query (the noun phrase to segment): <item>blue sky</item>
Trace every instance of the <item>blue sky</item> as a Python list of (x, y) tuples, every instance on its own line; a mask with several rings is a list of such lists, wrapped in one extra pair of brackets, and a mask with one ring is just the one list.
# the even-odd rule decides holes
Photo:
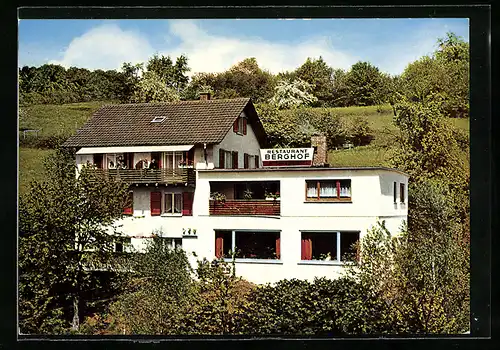
[(19, 66), (51, 63), (95, 69), (119, 69), (123, 62), (144, 62), (155, 53), (176, 57), (182, 54), (188, 55), (191, 72), (219, 72), (248, 57), (255, 57), (261, 67), (275, 73), (294, 69), (299, 66), (309, 57), (315, 58), (322, 56), (328, 64), (335, 68), (347, 69), (358, 61), (368, 61), (390, 74), (400, 74), (407, 64), (435, 50), (437, 38), (443, 37), (449, 30), (469, 41), (469, 28), (468, 19), (336, 19), (286, 20), (268, 19), (140, 20), (19, 20)]

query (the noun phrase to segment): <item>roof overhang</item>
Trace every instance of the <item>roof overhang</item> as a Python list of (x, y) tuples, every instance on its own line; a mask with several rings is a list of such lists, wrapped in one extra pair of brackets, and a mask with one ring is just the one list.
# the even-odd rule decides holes
[(132, 153), (163, 152), (188, 151), (195, 146), (193, 145), (171, 145), (169, 146), (139, 146), (117, 147), (84, 147), (77, 151), (76, 154), (90, 154), (113, 153)]

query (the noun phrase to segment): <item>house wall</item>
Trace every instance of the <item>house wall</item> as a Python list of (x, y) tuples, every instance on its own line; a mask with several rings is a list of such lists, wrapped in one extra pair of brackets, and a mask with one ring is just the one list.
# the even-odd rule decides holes
[[(227, 151), (238, 151), (238, 168), (244, 168), (244, 153), (248, 153), (250, 155), (258, 155), (260, 158), (260, 145), (250, 123), (247, 123), (247, 134), (245, 135), (234, 133), (232, 126), (220, 144), (213, 146), (213, 163), (217, 168), (219, 164), (219, 149), (223, 149)], [(246, 116), (243, 111), (241, 115)]]
[[(198, 235), (183, 238), (183, 248), (188, 254), (190, 260), (195, 267), (196, 260), (205, 258), (212, 260), (215, 256), (215, 229), (232, 230), (272, 230), (281, 231), (281, 260), (245, 260), (236, 262), (236, 274), (256, 283), (274, 282), (286, 278), (312, 279), (323, 276), (333, 279), (341, 275), (343, 268), (340, 263), (328, 261), (301, 261), (301, 230), (338, 231), (359, 231), (361, 239), (378, 220), (385, 220), (386, 225), (391, 232), (395, 232), (406, 218), (407, 210), (399, 207), (394, 208), (392, 201), (392, 180), (407, 181), (406, 176), (389, 171), (379, 170), (344, 170), (292, 172), (291, 171), (253, 172), (249, 171), (236, 173), (232, 172), (198, 172), (198, 176), (193, 205), (193, 216), (173, 217), (150, 216), (150, 194), (152, 190), (185, 192), (184, 186), (169, 186), (164, 188), (138, 187), (134, 188), (134, 217), (128, 217), (118, 222), (124, 232), (133, 238), (132, 243), (136, 249), (142, 249), (147, 239), (135, 237), (140, 236), (149, 237), (153, 231), (161, 230), (165, 236), (181, 238), (184, 229), (196, 229)], [(210, 181), (254, 180), (280, 180), (280, 191), (281, 217), (252, 216), (209, 216)], [(332, 179), (351, 178), (352, 203), (305, 203), (305, 179)], [(387, 186), (381, 186), (391, 182), (390, 195)]]

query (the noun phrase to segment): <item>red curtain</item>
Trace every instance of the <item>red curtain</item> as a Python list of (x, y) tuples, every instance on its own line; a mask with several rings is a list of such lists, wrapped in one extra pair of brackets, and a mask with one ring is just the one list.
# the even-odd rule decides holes
[(151, 192), (150, 196), (150, 200), (151, 216), (157, 216), (161, 215), (161, 192)]
[(276, 259), (280, 259), (280, 252), (281, 254), (280, 247), (280, 237), (279, 235), (276, 239)]
[(301, 242), (301, 260), (312, 260), (312, 242), (311, 238), (306, 235), (304, 235)]
[(192, 216), (192, 208), (194, 193), (192, 192), (184, 192), (183, 195), (183, 204), (182, 215), (187, 216)]
[(223, 236), (222, 232), (216, 232), (215, 247), (215, 254), (217, 258), (219, 258), (223, 257)]
[(238, 131), (238, 117), (233, 124), (233, 130), (236, 134)]

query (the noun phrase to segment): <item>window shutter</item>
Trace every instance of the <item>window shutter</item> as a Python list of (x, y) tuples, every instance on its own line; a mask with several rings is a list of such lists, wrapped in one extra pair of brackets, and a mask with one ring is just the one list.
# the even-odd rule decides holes
[(245, 118), (243, 118), (243, 134), (246, 135), (247, 133), (247, 119)]
[(240, 118), (237, 118), (233, 124), (233, 130), (236, 134), (239, 130), (238, 129), (238, 119)]
[(123, 214), (126, 215), (132, 215), (133, 213), (133, 192), (129, 192), (127, 201), (129, 202), (127, 203), (123, 210)]
[(219, 149), (219, 168), (223, 169), (225, 166), (225, 151), (223, 149)]
[(249, 168), (249, 155), (246, 153), (244, 153), (244, 168), (247, 169)]
[(280, 237), (279, 235), (276, 239), (276, 259), (280, 259)]
[(192, 192), (184, 192), (183, 195), (183, 202), (182, 215), (187, 216), (192, 216), (192, 211), (193, 197), (194, 193)]
[(259, 168), (259, 157), (257, 154), (255, 157), (255, 168)]
[(405, 185), (404, 183), (400, 183), (400, 202), (403, 203), (405, 202)]
[(234, 169), (238, 169), (238, 153), (237, 151), (233, 151), (232, 154), (233, 161), (232, 168)]
[(161, 192), (151, 192), (150, 197), (150, 202), (151, 216), (157, 216), (161, 215)]
[(397, 203), (397, 183), (395, 182), (393, 182), (393, 199), (394, 203)]
[(222, 258), (223, 256), (223, 233), (221, 232), (216, 232), (215, 247), (215, 254), (217, 258)]

